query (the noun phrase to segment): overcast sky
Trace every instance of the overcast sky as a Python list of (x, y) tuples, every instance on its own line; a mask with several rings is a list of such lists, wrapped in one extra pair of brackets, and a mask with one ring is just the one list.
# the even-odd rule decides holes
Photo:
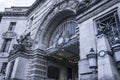
[(28, 6), (33, 5), (31, 4), (35, 2), (35, 0), (0, 0), (0, 12), (5, 10), (3, 9), (6, 8), (13, 6)]

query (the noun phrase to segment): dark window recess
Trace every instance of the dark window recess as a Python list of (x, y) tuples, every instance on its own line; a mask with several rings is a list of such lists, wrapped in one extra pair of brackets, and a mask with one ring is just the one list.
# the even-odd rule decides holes
[(29, 24), (29, 28), (28, 28), (29, 30), (32, 26), (34, 17), (31, 17), (30, 20)]
[(48, 78), (53, 79), (59, 79), (59, 68), (54, 67), (50, 66), (49, 65), (47, 74)]
[(16, 25), (16, 22), (11, 22), (9, 27), (8, 30), (9, 31), (13, 31)]
[(7, 64), (8, 63), (3, 63), (1, 70), (1, 73), (4, 73), (5, 75)]
[(12, 39), (4, 39), (3, 46), (2, 44), (1, 52), (8, 52), (9, 50), (9, 49)]
[(67, 80), (72, 80), (72, 70), (73, 69), (69, 68), (67, 70)]
[(112, 12), (114, 13), (111, 13), (103, 17), (96, 21), (97, 25), (98, 33), (98, 35), (102, 34), (102, 33), (106, 35), (108, 39), (111, 46), (114, 44), (116, 39), (120, 40), (120, 25), (119, 18), (117, 12)]
[(2, 15), (0, 15), (0, 23), (2, 19)]

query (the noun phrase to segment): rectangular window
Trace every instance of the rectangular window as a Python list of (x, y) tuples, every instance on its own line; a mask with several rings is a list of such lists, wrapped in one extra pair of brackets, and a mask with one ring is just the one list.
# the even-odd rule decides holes
[(14, 31), (15, 25), (16, 27), (16, 22), (10, 22), (10, 27), (9, 25), (8, 31)]
[(67, 80), (72, 80), (72, 68), (67, 68)]
[(120, 42), (120, 24), (119, 17), (117, 13), (117, 11), (114, 11), (110, 13), (102, 17), (101, 17), (97, 20), (96, 21), (96, 22), (98, 33), (97, 35), (104, 34), (106, 35), (111, 46), (115, 43), (116, 40), (119, 40)]
[(2, 15), (0, 15), (0, 23), (2, 19)]
[(1, 52), (8, 52), (9, 50), (9, 49), (12, 39), (4, 39), (3, 46), (2, 44)]
[(11, 76), (13, 72), (15, 61), (12, 61), (10, 66), (10, 70), (8, 74), (8, 80), (11, 80)]
[(1, 73), (5, 73), (6, 71), (7, 63), (5, 63), (7, 62), (3, 63), (1, 70)]
[(30, 29), (31, 28), (33, 23), (33, 18), (35, 17), (31, 17), (30, 20), (29, 24), (29, 28), (27, 29)]

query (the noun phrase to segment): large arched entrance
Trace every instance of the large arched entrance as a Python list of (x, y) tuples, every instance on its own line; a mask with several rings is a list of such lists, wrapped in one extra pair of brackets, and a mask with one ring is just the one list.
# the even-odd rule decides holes
[(46, 57), (48, 62), (47, 61), (48, 66), (47, 75), (48, 79), (59, 80), (77, 80), (78, 74), (78, 68), (79, 52), (79, 43), (77, 31), (77, 25), (78, 27), (76, 20), (74, 12), (67, 10), (65, 11), (59, 12), (59, 14), (56, 14), (51, 21), (50, 20), (49, 26), (46, 31), (43, 39), (43, 44), (44, 42), (47, 46), (46, 52), (47, 51)]

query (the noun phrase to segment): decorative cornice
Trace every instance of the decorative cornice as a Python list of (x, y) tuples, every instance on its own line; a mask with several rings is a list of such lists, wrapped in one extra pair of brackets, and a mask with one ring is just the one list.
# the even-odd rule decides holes
[(0, 12), (1, 15), (8, 16), (27, 16), (26, 12)]
[[(84, 0), (80, 1), (76, 0), (64, 0), (62, 1), (61, 1), (52, 5), (54, 5), (54, 7), (62, 5), (61, 6), (61, 8), (65, 6), (65, 4), (63, 3), (70, 2), (72, 3), (72, 1), (74, 2), (78, 2), (80, 4), (78, 5), (77, 6), (78, 10), (77, 8), (78, 15), (79, 14), (87, 10), (95, 5), (100, 2), (104, 0)], [(0, 12), (2, 15), (6, 15), (10, 16), (14, 15), (12, 16), (26, 16), (30, 14), (40, 3), (45, 2), (45, 0), (36, 0), (28, 10), (24, 12)], [(75, 6), (73, 3), (73, 7), (72, 5), (70, 6), (74, 8)]]
[[(119, 2), (120, 2), (120, 0), (101, 0), (101, 1), (93, 5), (86, 10), (85, 10), (81, 12), (80, 8), (77, 13), (78, 13), (77, 16), (78, 14), (77, 20), (80, 20), (77, 22), (81, 23), (85, 21), (86, 20), (87, 20), (92, 17), (98, 14), (106, 9), (107, 9), (116, 4)], [(95, 7), (93, 7), (94, 5)], [(97, 6), (95, 6), (95, 5), (96, 5)], [(80, 16), (80, 14), (81, 14), (81, 15)]]
[(78, 9), (78, 13), (81, 13), (87, 10), (95, 5), (100, 2), (104, 0), (81, 0), (79, 3)]
[(12, 50), (8, 58), (8, 62), (9, 61), (16, 59), (18, 57), (22, 57), (30, 59), (28, 58), (30, 58), (30, 54), (25, 52), (17, 51), (12, 53)]
[(26, 14), (29, 15), (39, 4), (46, 1), (47, 0), (36, 0), (28, 10)]
[(12, 50), (10, 53), (9, 58), (8, 56), (9, 60), (9, 61), (13, 60), (18, 57), (24, 57), (22, 58), (32, 59), (38, 57), (43, 58), (44, 55), (45, 57), (46, 52), (40, 49), (35, 49), (37, 50), (29, 50), (24, 52), (22, 51), (16, 51)]
[(116, 44), (115, 43), (112, 47), (112, 49), (115, 53), (116, 52), (120, 51), (120, 43)]
[[(45, 0), (37, 0), (31, 5), (33, 6), (28, 7), (29, 9), (27, 11), (23, 12), (0, 12), (1, 15), (8, 16), (28, 16), (31, 12), (32, 11), (43, 1)], [(25, 7), (20, 7), (23, 8), (27, 8)], [(12, 7), (11, 6), (11, 8), (12, 8)]]

